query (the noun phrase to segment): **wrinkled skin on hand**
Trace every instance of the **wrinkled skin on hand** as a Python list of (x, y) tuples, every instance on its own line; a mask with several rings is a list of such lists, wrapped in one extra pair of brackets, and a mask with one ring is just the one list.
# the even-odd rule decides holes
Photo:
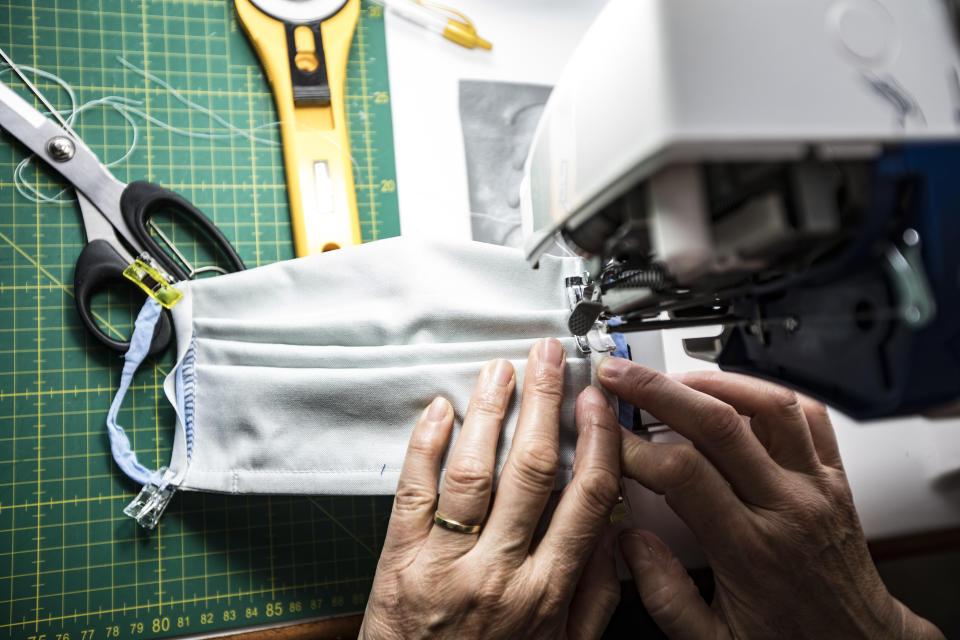
[(715, 575), (716, 595), (711, 607), (704, 602), (686, 572), (662, 540), (649, 531), (633, 530), (621, 534), (621, 547), (647, 610), (670, 639), (787, 638), (944, 638), (932, 624), (911, 612), (888, 593), (872, 562), (854, 506), (830, 420), (823, 405), (771, 384), (733, 374), (699, 373), (670, 377), (620, 359), (606, 358), (598, 369), (601, 383), (617, 396), (645, 409), (690, 440), (692, 444), (655, 444), (623, 432), (622, 473), (660, 494), (693, 531)]
[[(437, 497), (441, 461), (451, 435), (454, 410), (440, 397), (426, 409), (413, 432), (399, 483), (389, 526), (360, 635), (363, 639), (424, 638), (483, 639), (525, 637), (550, 638), (596, 638), (602, 633), (620, 596), (610, 536), (597, 545), (608, 523), (608, 514), (619, 493), (620, 428), (604, 396), (594, 387), (583, 391), (576, 404), (578, 438), (572, 481), (564, 491), (545, 535), (534, 544), (535, 529), (554, 485), (559, 453), (558, 426), (565, 356), (558, 340), (544, 340), (531, 350), (526, 372), (518, 426), (490, 509), (496, 447), (501, 423), (516, 382), (512, 366), (504, 360), (492, 363), (482, 372), (450, 456)], [(463, 524), (485, 523), (480, 535), (453, 532), (432, 523), (435, 510)]]

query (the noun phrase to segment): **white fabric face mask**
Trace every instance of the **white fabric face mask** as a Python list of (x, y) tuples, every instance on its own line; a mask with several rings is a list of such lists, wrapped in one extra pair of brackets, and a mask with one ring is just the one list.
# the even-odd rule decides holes
[[(565, 326), (570, 311), (564, 279), (583, 272), (580, 259), (545, 256), (537, 269), (530, 268), (518, 250), (477, 243), (439, 244), (397, 239), (363, 245), (229, 275), (176, 284), (184, 295), (172, 311), (177, 344), (177, 365), (163, 385), (178, 417), (170, 467), (155, 473), (140, 466), (115, 418), (125, 391), (142, 356), (131, 346), (121, 385), (108, 419), (114, 456), (123, 470), (146, 487), (126, 511), (147, 527), (155, 523), (174, 489), (239, 493), (332, 494), (393, 494), (411, 431), (424, 407), (438, 394), (448, 398), (456, 411), (458, 428), (482, 365), (496, 358), (510, 359), (517, 372), (516, 394), (505, 419), (497, 459), (498, 472), (506, 458), (517, 419), (523, 375), (529, 350), (541, 337), (558, 337), (566, 349), (567, 360), (564, 405), (561, 415), (559, 488), (569, 482), (576, 434), (573, 407), (578, 392), (591, 383), (593, 366)], [(132, 342), (148, 343), (160, 308), (151, 301), (144, 307)], [(594, 335), (593, 346), (612, 350), (612, 339)]]

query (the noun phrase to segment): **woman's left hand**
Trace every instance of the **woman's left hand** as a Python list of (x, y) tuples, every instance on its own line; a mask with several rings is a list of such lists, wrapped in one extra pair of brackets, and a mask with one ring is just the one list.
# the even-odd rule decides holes
[[(437, 398), (423, 413), (412, 434), (398, 486), (388, 531), (359, 637), (367, 639), (404, 638), (505, 638), (509, 637), (596, 638), (602, 633), (620, 597), (610, 535), (598, 544), (620, 489), (620, 427), (604, 396), (596, 388), (585, 389), (576, 402), (578, 436), (573, 479), (564, 492), (544, 537), (534, 545), (534, 532), (554, 485), (558, 459), (558, 429), (565, 360), (562, 345), (555, 339), (540, 341), (530, 352), (517, 428), (492, 507), (490, 503), (499, 430), (517, 380), (509, 361), (492, 361), (481, 373), (440, 487), (438, 504), (438, 476), (452, 430), (453, 408), (444, 398)], [(468, 525), (485, 523), (480, 533), (457, 532), (434, 523), (435, 511), (447, 519)]]

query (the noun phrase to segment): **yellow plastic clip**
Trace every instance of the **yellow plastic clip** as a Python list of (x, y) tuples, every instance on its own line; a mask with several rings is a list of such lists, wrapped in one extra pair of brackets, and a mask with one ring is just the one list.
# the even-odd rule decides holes
[(166, 309), (171, 309), (183, 296), (182, 292), (172, 287), (169, 281), (171, 278), (147, 254), (142, 254), (124, 270), (123, 275), (136, 284), (149, 296), (157, 301)]

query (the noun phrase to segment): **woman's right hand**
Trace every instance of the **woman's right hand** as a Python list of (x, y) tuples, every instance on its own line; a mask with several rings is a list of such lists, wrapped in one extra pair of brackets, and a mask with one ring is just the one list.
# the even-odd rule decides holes
[(621, 547), (646, 608), (670, 638), (944, 638), (936, 627), (913, 613), (888, 593), (871, 559), (843, 467), (833, 428), (824, 406), (778, 386), (747, 377), (720, 373), (697, 373), (670, 377), (621, 359), (607, 357), (598, 368), (599, 380), (609, 391), (646, 410), (690, 440), (693, 444), (654, 444), (624, 431), (621, 463), (624, 474), (660, 494), (693, 531), (713, 570), (717, 592), (711, 607), (704, 602), (686, 572), (662, 540), (649, 531), (630, 530), (621, 535)]

